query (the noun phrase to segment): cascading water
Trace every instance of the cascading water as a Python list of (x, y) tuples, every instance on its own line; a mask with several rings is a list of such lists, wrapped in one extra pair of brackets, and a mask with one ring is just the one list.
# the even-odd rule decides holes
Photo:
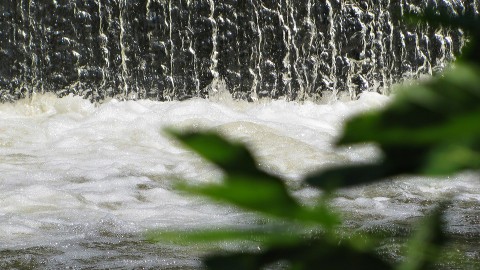
[(247, 99), (284, 97), (290, 100), (316, 99), (326, 93), (343, 94), (353, 97), (365, 90), (383, 91), (392, 84), (406, 78), (415, 78), (442, 68), (445, 62), (451, 60), (463, 45), (463, 34), (455, 29), (436, 32), (426, 26), (408, 27), (399, 21), (405, 10), (421, 10), (427, 6), (443, 9), (453, 14), (478, 11), (478, 1), (416, 0), (321, 1), (265, 0), (231, 1), (207, 0), (2, 0), (0, 6), (0, 100), (7, 101), (25, 97), (32, 93), (54, 92), (61, 97), (69, 93), (81, 95), (92, 100), (99, 100), (110, 97), (168, 100), (207, 96), (211, 85), (222, 79), (235, 98)]
[[(434, 31), (426, 26), (408, 27), (398, 22), (403, 11), (421, 9), (429, 5), (455, 13), (478, 12), (480, 1), (434, 0), (303, 1), (285, 0), (278, 1), (162, 0), (0, 0), (0, 99), (6, 102), (0, 106), (0, 268), (35, 269), (39, 268), (104, 269), (118, 268), (199, 269), (199, 256), (206, 247), (184, 248), (165, 243), (153, 245), (143, 241), (142, 233), (154, 228), (177, 229), (253, 225), (259, 222), (255, 217), (196, 198), (183, 197), (172, 188), (172, 181), (180, 177), (192, 182), (217, 181), (222, 174), (162, 134), (162, 128), (193, 129), (210, 128), (251, 145), (263, 168), (282, 175), (298, 197), (308, 203), (319, 194), (298, 184), (304, 173), (335, 163), (365, 162), (379, 157), (373, 145), (336, 150), (332, 145), (344, 119), (354, 113), (385, 105), (389, 98), (374, 92), (384, 92), (393, 83), (441, 70), (463, 45), (462, 32), (451, 30)], [(345, 214), (348, 226), (362, 230), (380, 230), (404, 231), (440, 198), (450, 196), (453, 202), (447, 212), (449, 234), (465, 241), (458, 245), (458, 257), (478, 268), (480, 249), (470, 239), (480, 239), (480, 185), (476, 175), (464, 174), (444, 180), (418, 179), (396, 179), (384, 184), (341, 191), (333, 203)], [(395, 261), (399, 258), (397, 243), (387, 243), (379, 252)], [(356, 99), (319, 104), (308, 101), (332, 95), (353, 97)]]

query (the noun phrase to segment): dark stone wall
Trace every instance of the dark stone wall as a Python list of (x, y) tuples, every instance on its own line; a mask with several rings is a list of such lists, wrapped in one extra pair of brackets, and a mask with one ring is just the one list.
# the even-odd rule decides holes
[(394, 82), (434, 72), (452, 59), (463, 45), (463, 33), (455, 30), (435, 31), (425, 26), (406, 26), (400, 22), (404, 10), (421, 10), (428, 5), (451, 13), (478, 12), (480, 5), (476, 0), (455, 1), (441, 0), (371, 0), (360, 1), (268, 0), (15, 0), (0, 0), (0, 101), (11, 101), (27, 96), (33, 92), (55, 92), (60, 96), (72, 93), (97, 101), (109, 97), (132, 98), (147, 98), (159, 100), (184, 99), (192, 97), (207, 97), (211, 83), (222, 80), (235, 98), (252, 99), (265, 97), (276, 98), (285, 97), (291, 100), (317, 99), (326, 91), (349, 94), (353, 99), (362, 90), (382, 91)]

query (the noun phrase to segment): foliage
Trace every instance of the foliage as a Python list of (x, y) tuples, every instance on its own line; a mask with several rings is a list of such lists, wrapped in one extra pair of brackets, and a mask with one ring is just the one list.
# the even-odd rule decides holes
[[(380, 258), (375, 251), (377, 242), (375, 236), (359, 235), (345, 235), (350, 233), (339, 230), (340, 219), (328, 206), (329, 192), (325, 193), (318, 204), (313, 207), (304, 206), (291, 195), (282, 180), (258, 168), (254, 159), (245, 146), (227, 141), (215, 133), (207, 132), (181, 133), (170, 131), (183, 144), (225, 171), (224, 183), (195, 187), (182, 183), (179, 188), (192, 194), (201, 195), (270, 217), (267, 225), (244, 230), (238, 229), (210, 230), (191, 232), (152, 232), (148, 238), (153, 241), (171, 240), (181, 243), (189, 242), (250, 241), (259, 246), (260, 250), (213, 254), (205, 258), (204, 263), (210, 269), (262, 269), (274, 263), (281, 262), (287, 269), (428, 269), (432, 268), (446, 239), (442, 231), (444, 203), (437, 207), (421, 223), (408, 243), (404, 261), (397, 266)], [(331, 192), (338, 188), (374, 182), (397, 175), (448, 175), (467, 169), (480, 170), (480, 58), (478, 54), (480, 50), (480, 20), (472, 15), (450, 17), (434, 10), (427, 10), (423, 16), (409, 15), (409, 19), (417, 23), (427, 20), (434, 26), (462, 28), (469, 36), (470, 42), (464, 55), (449, 70), (429, 80), (401, 90), (394, 98), (391, 104), (382, 110), (364, 113), (349, 120), (337, 144), (376, 143), (382, 151), (384, 157), (376, 163), (347, 165), (328, 169), (309, 176), (305, 180), (308, 184)]]
[(403, 174), (436, 175), (445, 175), (454, 173), (464, 169), (480, 169), (480, 69), (475, 65), (457, 62), (456, 66), (439, 77), (413, 87), (401, 90), (390, 105), (382, 110), (362, 114), (352, 118), (347, 123), (343, 134), (338, 141), (338, 145), (372, 142), (377, 144), (383, 152), (383, 159), (374, 164), (358, 165), (351, 165), (347, 167), (333, 168), (315, 175), (308, 177), (307, 182), (321, 188), (331, 188), (337, 186), (347, 186), (375, 181), (387, 177)]
[[(287, 262), (290, 269), (317, 269), (319, 264), (325, 269), (394, 269), (394, 267), (380, 258), (375, 252), (375, 239), (369, 239), (364, 236), (352, 234), (347, 237), (337, 232), (339, 221), (338, 216), (330, 210), (325, 200), (314, 207), (304, 206), (291, 196), (281, 179), (261, 170), (256, 166), (250, 153), (244, 145), (229, 142), (218, 135), (210, 132), (181, 133), (170, 131), (172, 135), (206, 159), (225, 170), (224, 183), (194, 187), (182, 183), (177, 187), (192, 194), (201, 195), (274, 218), (268, 224), (246, 230), (238, 229), (210, 230), (187, 232), (151, 232), (147, 237), (152, 241), (171, 241), (182, 244), (193, 242), (250, 241), (261, 247), (260, 251), (242, 251), (225, 254), (214, 254), (205, 258), (204, 262), (208, 269), (260, 269), (278, 261)], [(402, 269), (423, 269), (431, 263), (435, 254), (430, 251), (442, 243), (441, 218), (441, 211), (436, 210), (434, 214), (425, 219), (424, 225), (410, 244), (408, 253), (414, 263), (405, 265)], [(225, 154), (217, 153), (220, 145)]]

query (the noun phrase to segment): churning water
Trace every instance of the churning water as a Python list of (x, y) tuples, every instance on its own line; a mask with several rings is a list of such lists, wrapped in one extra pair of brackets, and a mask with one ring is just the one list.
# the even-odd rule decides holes
[[(213, 129), (250, 145), (263, 168), (281, 175), (295, 190), (297, 196), (307, 201), (317, 194), (314, 190), (299, 188), (298, 184), (305, 173), (335, 163), (372, 160), (378, 157), (378, 151), (372, 146), (338, 149), (333, 148), (333, 142), (340, 130), (343, 120), (354, 113), (381, 106), (388, 102), (388, 97), (373, 93), (363, 93), (357, 101), (336, 101), (323, 104), (286, 102), (280, 100), (251, 103), (231, 100), (220, 95), (214, 100), (195, 99), (179, 102), (161, 102), (144, 100), (120, 102), (113, 99), (97, 106), (79, 97), (67, 96), (59, 99), (53, 95), (37, 95), (13, 104), (0, 104), (0, 213), (0, 268), (7, 268), (116, 268), (148, 267), (166, 269), (182, 269), (195, 268), (200, 265), (196, 251), (183, 249), (164, 243), (156, 245), (144, 243), (142, 233), (157, 228), (173, 229), (228, 226), (234, 224), (248, 224), (252, 219), (232, 208), (218, 206), (199, 198), (186, 197), (172, 188), (173, 181), (178, 178), (186, 179), (193, 184), (219, 180), (222, 173), (185, 149), (161, 131), (166, 127), (181, 129)], [(339, 192), (334, 204), (344, 211), (348, 221), (346, 225), (361, 229), (401, 229), (420, 216), (439, 198), (452, 196), (454, 203), (448, 211), (448, 229), (450, 233), (464, 237), (478, 237), (480, 230), (480, 183), (477, 176), (466, 174), (450, 179), (396, 179), (389, 183)], [(479, 251), (471, 246), (462, 251), (468, 258), (479, 258)]]
[[(308, 172), (336, 163), (368, 161), (380, 157), (374, 145), (337, 149), (332, 146), (344, 119), (356, 112), (382, 106), (389, 98), (367, 91), (386, 92), (392, 84), (439, 71), (459, 52), (465, 41), (463, 32), (451, 29), (434, 29), (426, 25), (406, 26), (402, 19), (406, 12), (419, 12), (428, 7), (441, 10), (453, 16), (478, 13), (480, 2), (476, 0), (332, 1), (253, 0), (249, 1), (191, 0), (94, 0), (48, 1), (0, 0), (0, 102), (17, 102), (0, 106), (0, 268), (180, 268), (199, 268), (198, 250), (182, 248), (166, 243), (155, 245), (144, 242), (142, 233), (153, 228), (181, 229), (252, 223), (252, 216), (196, 198), (185, 197), (171, 187), (175, 179), (182, 178), (194, 183), (218, 181), (222, 173), (183, 148), (162, 132), (165, 127), (181, 129), (213, 129), (250, 145), (263, 169), (280, 174), (295, 191), (295, 195), (308, 203), (318, 192), (300, 186), (302, 177)], [(345, 226), (365, 230), (403, 230), (442, 197), (452, 197), (454, 202), (447, 212), (449, 233), (468, 240), (480, 238), (480, 185), (478, 175), (464, 174), (451, 179), (393, 179), (388, 183), (339, 192), (334, 204), (342, 210), (348, 220)], [(480, 251), (472, 244), (457, 248), (463, 258), (480, 261)], [(218, 81), (225, 82), (222, 90), (242, 100), (285, 99), (250, 103), (232, 100), (229, 94), (211, 94)], [(333, 101), (320, 104), (294, 101), (327, 100), (329, 95), (359, 98), (355, 101)], [(121, 103), (114, 98), (132, 100)], [(399, 253), (388, 249), (389, 256)]]

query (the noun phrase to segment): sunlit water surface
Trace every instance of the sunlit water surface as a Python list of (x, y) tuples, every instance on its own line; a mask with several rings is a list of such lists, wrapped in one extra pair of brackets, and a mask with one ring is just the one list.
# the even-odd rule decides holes
[[(250, 103), (221, 98), (214, 100), (195, 99), (181, 102), (157, 102), (145, 100), (120, 102), (114, 99), (97, 106), (79, 97), (57, 98), (51, 95), (38, 95), (29, 100), (0, 106), (0, 268), (74, 268), (78, 269), (135, 268), (187, 269), (200, 267), (197, 251), (174, 246), (168, 243), (150, 244), (143, 241), (143, 234), (151, 228), (184, 229), (204, 227), (217, 228), (234, 224), (239, 225), (252, 223), (252, 216), (240, 213), (232, 208), (217, 206), (201, 198), (187, 197), (171, 188), (175, 179), (183, 178), (194, 184), (220, 180), (221, 172), (180, 146), (163, 132), (164, 128), (171, 127), (184, 130), (213, 128), (231, 138), (247, 143), (258, 158), (261, 167), (282, 176), (295, 191), (295, 195), (307, 203), (318, 194), (316, 190), (300, 188), (301, 177), (307, 173), (326, 166), (353, 161), (368, 161), (379, 157), (378, 151), (372, 146), (336, 149), (332, 145), (345, 119), (357, 112), (383, 106), (388, 102), (388, 97), (366, 92), (356, 101), (338, 101), (322, 104), (273, 101)], [(479, 250), (468, 239), (478, 239), (480, 232), (480, 182), (475, 174), (464, 174), (450, 179), (396, 179), (384, 184), (341, 191), (333, 203), (345, 213), (346, 226), (364, 230), (403, 230), (427, 211), (436, 201), (446, 197), (453, 197), (453, 205), (447, 210), (448, 232), (467, 242), (459, 247), (461, 256), (474, 261), (480, 259)], [(383, 252), (395, 259), (395, 244), (389, 244), (389, 250)]]

